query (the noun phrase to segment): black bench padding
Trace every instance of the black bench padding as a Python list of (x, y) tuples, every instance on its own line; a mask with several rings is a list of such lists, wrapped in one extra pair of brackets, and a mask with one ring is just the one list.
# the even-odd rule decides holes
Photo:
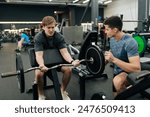
[(135, 73), (130, 73), (127, 78), (128, 79), (128, 83), (129, 82), (132, 84), (137, 84), (138, 83), (145, 78), (149, 76), (150, 76), (150, 71), (146, 70), (143, 70), (143, 71)]
[[(66, 63), (66, 62), (63, 58), (59, 51), (60, 50), (54, 49), (48, 49), (50, 50), (45, 50), (44, 53), (44, 58), (43, 56), (44, 60), (44, 64), (49, 67), (50, 66), (56, 65), (59, 64)], [(36, 61), (35, 55), (35, 51), (34, 48), (31, 48), (28, 50), (29, 56), (31, 67), (37, 67), (38, 65)]]

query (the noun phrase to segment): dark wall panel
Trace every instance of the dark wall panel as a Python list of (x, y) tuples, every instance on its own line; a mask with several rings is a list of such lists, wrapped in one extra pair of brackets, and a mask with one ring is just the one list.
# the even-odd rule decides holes
[(12, 4), (0, 4), (0, 21), (41, 21), (42, 18), (47, 15), (51, 15), (54, 16), (54, 11), (57, 10), (64, 10), (64, 8), (60, 8), (55, 6), (41, 5), (24, 5), (16, 4), (18, 5)]
[[(85, 7), (81, 7), (80, 9), (78, 8), (75, 9), (75, 16), (78, 16), (76, 17), (75, 17), (76, 25), (81, 25), (79, 24), (85, 9)], [(88, 9), (84, 17), (82, 22), (86, 23), (87, 22), (91, 22), (91, 8), (88, 8)], [(100, 15), (103, 19), (104, 13), (103, 8), (99, 8), (99, 17)]]
[[(83, 14), (86, 7), (74, 6), (64, 6), (60, 5), (55, 6), (49, 5), (41, 5), (33, 4), (35, 5), (27, 4), (14, 4), (0, 3), (0, 21), (41, 21), (43, 17), (47, 15), (51, 15), (55, 17), (57, 20), (57, 18), (54, 13), (54, 11), (64, 11), (63, 15), (59, 15), (62, 16), (58, 18), (59, 21), (60, 23), (62, 18), (67, 18), (71, 21), (75, 22), (72, 24), (75, 25), (81, 25), (79, 24)], [(83, 20), (83, 22), (91, 22), (91, 9), (89, 8)], [(72, 17), (74, 19), (69, 19), (70, 17), (69, 18), (70, 8), (73, 9), (74, 9), (74, 17)], [(99, 15), (103, 17), (103, 8), (100, 8), (99, 11)], [(1, 26), (1, 27), (5, 27), (5, 26)], [(7, 26), (7, 27), (11, 27), (9, 26)]]

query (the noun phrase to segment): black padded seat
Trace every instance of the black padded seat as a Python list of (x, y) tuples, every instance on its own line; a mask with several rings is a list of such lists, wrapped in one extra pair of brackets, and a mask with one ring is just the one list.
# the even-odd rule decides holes
[[(127, 76), (129, 77), (127, 77), (129, 82), (132, 86), (128, 88), (120, 93), (114, 98), (117, 100), (124, 100), (138, 93), (142, 93), (143, 91), (145, 94), (145, 90), (149, 88), (150, 88), (150, 71), (146, 70), (144, 70), (138, 73), (132, 73)], [(148, 97), (147, 97), (148, 99), (150, 98)], [(147, 96), (149, 96), (148, 94)]]

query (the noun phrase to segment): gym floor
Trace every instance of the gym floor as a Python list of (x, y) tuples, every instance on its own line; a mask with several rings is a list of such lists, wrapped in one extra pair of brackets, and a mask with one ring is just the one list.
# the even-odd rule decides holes
[[(110, 64), (108, 64), (105, 68), (104, 74), (105, 72), (108, 76), (108, 79), (102, 78), (87, 80), (86, 83), (86, 93), (85, 98), (86, 100), (90, 100), (92, 95), (95, 93), (100, 92), (104, 92), (106, 95), (107, 99), (113, 100), (112, 91), (112, 69), (110, 66)], [(15, 76), (11, 77), (5, 78), (0, 78), (0, 87), (1, 85), (0, 92), (0, 100), (32, 100), (32, 93), (28, 93), (26, 92), (21, 94), (18, 88), (18, 82)], [(6, 72), (15, 71), (16, 67), (15, 64), (15, 55), (16, 43), (2, 43), (3, 48), (1, 48), (0, 53), (0, 74), (4, 72)], [(80, 100), (79, 79), (78, 75), (72, 74), (72, 78), (67, 88), (68, 93), (72, 100)], [(25, 90), (28, 91), (32, 86), (34, 79), (34, 71), (25, 74)], [(21, 51), (22, 61), (23, 59), (24, 70), (29, 68), (32, 66), (30, 66), (28, 53), (27, 51), (23, 51), (22, 53)], [(46, 89), (45, 92), (46, 95), (48, 100), (55, 100), (55, 95), (53, 87), (52, 89)], [(132, 100), (141, 100), (146, 99), (139, 94), (136, 95), (130, 98)], [(61, 83), (61, 80), (62, 74), (60, 73), (57, 74)], [(52, 84), (52, 83), (49, 79), (47, 83), (48, 85)], [(147, 54), (146, 52), (146, 56), (150, 57), (150, 54)]]

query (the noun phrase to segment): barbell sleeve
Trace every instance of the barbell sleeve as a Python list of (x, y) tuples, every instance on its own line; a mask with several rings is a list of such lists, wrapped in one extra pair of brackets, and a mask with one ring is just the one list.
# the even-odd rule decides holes
[(9, 72), (3, 73), (1, 74), (1, 78), (12, 77), (10, 76), (15, 76), (19, 74), (19, 71), (15, 71), (13, 72)]

